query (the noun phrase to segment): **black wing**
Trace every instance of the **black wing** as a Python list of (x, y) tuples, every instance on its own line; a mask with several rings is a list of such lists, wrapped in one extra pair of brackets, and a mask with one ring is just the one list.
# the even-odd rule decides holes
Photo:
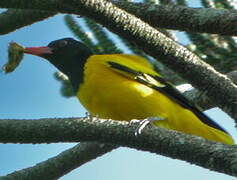
[[(191, 111), (204, 123), (209, 126), (224, 132), (228, 134), (223, 128), (210, 118), (202, 112), (192, 103), (184, 96), (173, 86), (167, 82), (167, 81), (160, 77), (145, 73), (137, 71), (126, 66), (115, 62), (108, 61), (107, 63), (111, 66), (110, 67), (120, 71), (128, 73), (130, 75), (129, 77), (133, 76), (133, 79), (154, 89), (165, 95), (169, 98), (177, 103), (183, 107), (190, 110)], [(147, 78), (147, 76), (151, 77), (161, 84), (160, 86), (150, 82)]]

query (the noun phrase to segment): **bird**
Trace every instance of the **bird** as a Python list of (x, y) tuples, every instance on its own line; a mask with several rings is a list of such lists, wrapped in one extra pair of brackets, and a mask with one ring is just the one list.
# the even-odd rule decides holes
[(96, 116), (108, 119), (130, 121), (133, 119), (145, 119), (151, 117), (157, 117), (160, 119), (151, 123), (154, 125), (163, 128), (197, 136), (213, 141), (233, 145), (234, 141), (227, 131), (206, 115), (193, 103), (191, 102), (183, 95), (169, 82), (164, 79), (154, 68), (152, 64), (146, 59), (137, 55), (121, 54), (94, 54), (90, 48), (83, 43), (72, 38), (63, 38), (50, 42), (47, 46), (37, 47), (25, 47), (24, 53), (38, 56), (47, 60), (68, 77), (79, 101), (92, 116)]

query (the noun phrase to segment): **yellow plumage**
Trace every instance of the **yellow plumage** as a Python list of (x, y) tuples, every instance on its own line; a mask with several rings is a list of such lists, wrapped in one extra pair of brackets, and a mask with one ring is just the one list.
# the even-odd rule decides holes
[(98, 115), (102, 118), (109, 118), (117, 120), (124, 120), (128, 121), (132, 119), (144, 119), (148, 117), (156, 117), (156, 116), (166, 119), (164, 120), (154, 122), (155, 125), (160, 127), (180, 131), (184, 133), (200, 136), (213, 141), (226, 143), (227, 144), (234, 144), (233, 139), (226, 133), (205, 124), (191, 111), (185, 108), (150, 86), (137, 81), (135, 76), (131, 73), (111, 67), (108, 62), (112, 62), (123, 66), (143, 74), (142, 78), (150, 84), (159, 87), (164, 87), (165, 85), (157, 81), (149, 75), (160, 76), (157, 72), (153, 70), (152, 65), (145, 59), (138, 56), (130, 55), (115, 54), (113, 55), (93, 55), (88, 58), (85, 64), (84, 71), (84, 77), (83, 82), (80, 86), (77, 96), (86, 109), (93, 115)]

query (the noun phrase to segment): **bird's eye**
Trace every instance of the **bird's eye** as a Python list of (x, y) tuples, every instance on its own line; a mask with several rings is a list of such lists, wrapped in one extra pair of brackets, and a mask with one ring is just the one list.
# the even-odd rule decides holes
[(69, 43), (65, 40), (63, 40), (59, 42), (59, 47), (63, 47), (67, 45)]

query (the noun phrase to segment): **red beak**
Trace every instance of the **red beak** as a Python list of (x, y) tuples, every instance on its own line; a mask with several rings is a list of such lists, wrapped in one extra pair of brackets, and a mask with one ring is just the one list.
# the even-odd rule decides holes
[(37, 56), (44, 57), (41, 55), (47, 54), (51, 54), (53, 53), (51, 48), (44, 46), (46, 47), (28, 47), (24, 48), (24, 53), (29, 54), (35, 55)]

